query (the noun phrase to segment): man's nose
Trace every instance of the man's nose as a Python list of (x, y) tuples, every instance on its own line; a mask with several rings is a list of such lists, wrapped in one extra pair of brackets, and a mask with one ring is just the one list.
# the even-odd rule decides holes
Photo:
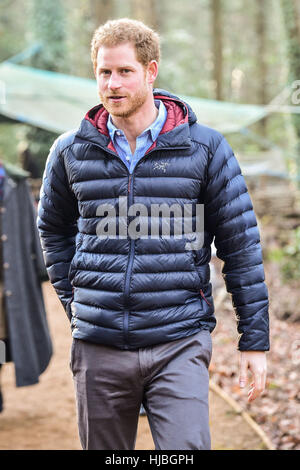
[(116, 74), (115, 73), (111, 73), (108, 85), (109, 88), (113, 90), (119, 88), (121, 85), (120, 81), (120, 77)]

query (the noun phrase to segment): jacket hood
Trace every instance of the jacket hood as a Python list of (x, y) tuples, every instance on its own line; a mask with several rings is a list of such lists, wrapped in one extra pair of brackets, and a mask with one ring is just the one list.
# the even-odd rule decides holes
[(176, 104), (177, 104), (177, 106), (181, 107), (184, 113), (186, 113), (187, 117), (187, 121), (190, 125), (194, 124), (197, 120), (196, 114), (194, 112), (188, 103), (187, 103), (180, 98), (175, 95), (172, 94), (165, 90), (161, 89), (154, 89), (153, 92), (155, 98), (157, 99), (161, 99), (165, 102), (172, 102)]
[[(190, 139), (189, 126), (197, 121), (195, 114), (189, 105), (175, 95), (161, 89), (153, 89), (154, 98), (162, 100), (167, 110), (167, 119), (158, 139), (148, 151), (157, 146), (164, 147), (172, 144), (174, 146), (190, 145)], [(87, 138), (91, 140), (102, 140), (102, 143), (106, 145), (108, 149), (115, 151), (113, 144), (110, 140), (107, 126), (108, 112), (101, 103), (92, 108), (87, 112), (78, 132), (77, 136)], [(96, 139), (95, 130), (97, 135)]]
[[(181, 124), (187, 123), (192, 124), (198, 119), (189, 105), (175, 95), (161, 89), (154, 89), (153, 92), (154, 98), (162, 100), (167, 109), (168, 115), (166, 123), (161, 133), (164, 133)], [(92, 108), (86, 113), (85, 118), (95, 126), (98, 128), (101, 133), (108, 135), (108, 131), (106, 125), (108, 113), (101, 103)]]

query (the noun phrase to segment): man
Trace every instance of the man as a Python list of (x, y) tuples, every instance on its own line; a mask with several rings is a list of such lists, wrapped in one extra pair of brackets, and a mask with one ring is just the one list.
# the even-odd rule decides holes
[[(46, 166), (40, 200), (38, 223), (49, 275), (70, 320), (73, 339), (70, 363), (75, 383), (80, 440), (84, 449), (134, 449), (139, 411), (142, 402), (146, 410), (156, 449), (210, 449), (208, 409), (208, 368), (211, 356), (211, 336), (215, 322), (209, 270), (211, 244), (214, 239), (218, 255), (224, 262), (224, 278), (238, 318), (239, 346), (241, 357), (241, 387), (246, 384), (248, 367), (255, 378), (248, 399), (254, 400), (264, 389), (266, 369), (265, 351), (269, 350), (268, 329), (268, 295), (265, 283), (258, 229), (251, 202), (237, 161), (224, 137), (218, 132), (196, 122), (196, 116), (188, 105), (166, 91), (153, 89), (160, 57), (158, 35), (142, 23), (126, 19), (108, 22), (96, 30), (92, 42), (92, 59), (101, 103), (87, 113), (79, 129), (59, 137), (50, 152)], [(170, 215), (171, 236), (130, 236), (136, 227), (163, 227), (163, 218), (152, 210), (163, 204), (168, 207), (174, 203), (182, 209), (186, 203), (192, 205), (191, 218), (195, 225), (196, 204), (204, 204), (204, 238), (201, 246), (189, 245), (190, 238), (175, 236), (174, 226), (178, 215)], [(137, 225), (133, 215), (140, 215)]]

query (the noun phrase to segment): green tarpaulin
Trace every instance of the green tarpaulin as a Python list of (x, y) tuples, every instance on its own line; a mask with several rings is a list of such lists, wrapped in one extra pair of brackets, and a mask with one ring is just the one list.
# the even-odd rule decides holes
[[(54, 72), (41, 70), (21, 65), (13, 59), (0, 63), (0, 117), (18, 122), (23, 122), (59, 134), (77, 127), (88, 110), (99, 102), (95, 80), (76, 77)], [(258, 121), (273, 111), (267, 106), (249, 105), (197, 98), (192, 96), (177, 95), (190, 104), (197, 116), (198, 122), (218, 130), (224, 134), (240, 132), (246, 136), (250, 125)], [(249, 174), (269, 174), (287, 177), (285, 160), (283, 151), (271, 145), (268, 152), (255, 155), (250, 162), (238, 155), (245, 172)]]
[[(97, 94), (95, 80), (79, 78), (58, 73), (36, 69), (12, 63), (7, 61), (0, 64), (0, 83), (1, 89), (0, 112), (3, 116), (17, 121), (24, 122), (48, 130), (60, 133), (77, 127), (87, 110), (96, 105), (99, 101)], [(265, 107), (253, 105), (229, 103), (188, 96), (178, 95), (190, 104), (197, 116), (199, 122), (216, 129), (223, 133), (236, 132), (258, 120), (267, 114)]]

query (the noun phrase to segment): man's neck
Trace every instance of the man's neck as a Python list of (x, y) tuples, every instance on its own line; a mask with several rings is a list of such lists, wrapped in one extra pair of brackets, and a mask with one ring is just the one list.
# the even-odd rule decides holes
[(120, 117), (112, 115), (111, 116), (114, 125), (123, 131), (128, 141), (131, 148), (132, 153), (134, 153), (136, 144), (136, 138), (148, 127), (155, 121), (158, 115), (158, 110), (155, 104), (154, 99), (152, 94), (151, 99), (143, 105), (135, 114), (127, 118)]

